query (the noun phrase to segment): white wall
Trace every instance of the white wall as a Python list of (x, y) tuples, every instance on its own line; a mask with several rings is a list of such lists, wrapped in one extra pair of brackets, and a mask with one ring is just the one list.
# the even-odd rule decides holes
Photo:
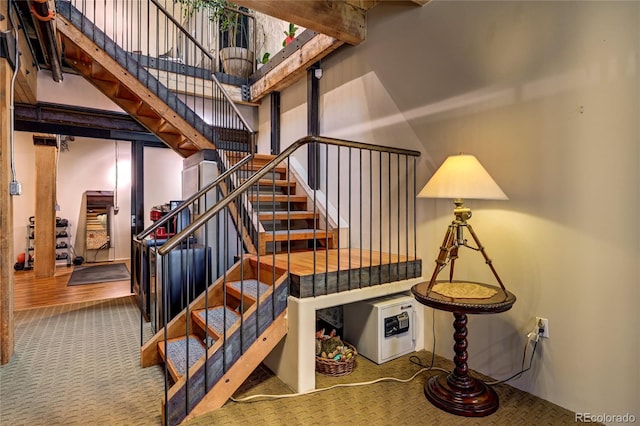
[(124, 112), (120, 108), (107, 97), (98, 90), (82, 76), (73, 74), (65, 73), (63, 81), (58, 83), (53, 82), (50, 71), (43, 70), (38, 72), (38, 102), (44, 102), (93, 108), (111, 111)]
[[(519, 297), (512, 310), (503, 314), (470, 317), (469, 367), (502, 379), (519, 369), (526, 337), (536, 315), (549, 318), (551, 338), (540, 343), (532, 370), (511, 384), (576, 412), (619, 414), (631, 413), (640, 418), (640, 375), (637, 365), (639, 349), (639, 229), (638, 225), (640, 152), (639, 98), (640, 2), (432, 2), (421, 8), (404, 3), (379, 4), (368, 13), (367, 40), (360, 46), (343, 48), (323, 62), (321, 125), (323, 135), (416, 149), (423, 152), (417, 174), (419, 188), (447, 156), (461, 151), (475, 154), (511, 199), (506, 202), (468, 202), (475, 212), (472, 222), (508, 289)], [(418, 200), (418, 251), (423, 260), (424, 275), (429, 275), (446, 227), (453, 217), (448, 201)], [(306, 133), (306, 83), (301, 82), (282, 92), (283, 147)], [(467, 250), (456, 265), (456, 277), (496, 283), (480, 256)], [(452, 314), (437, 312), (437, 354), (452, 356)], [(260, 108), (261, 131), (268, 108)]]
[[(84, 256), (84, 229), (79, 229), (78, 225), (84, 222), (83, 195), (86, 190), (96, 190), (115, 191), (115, 141), (76, 137), (74, 141), (69, 141), (69, 151), (59, 153), (57, 179), (57, 204), (61, 207), (56, 216), (69, 219), (70, 225), (71, 242), (78, 251), (78, 255)], [(24, 252), (25, 245), (24, 232), (29, 217), (35, 215), (35, 151), (33, 147), (33, 134), (24, 132), (16, 132), (16, 167), (19, 180), (22, 186), (22, 194), (14, 199), (14, 245), (16, 253)], [(97, 254), (97, 260), (130, 258), (130, 195), (131, 191), (130, 142), (118, 142), (118, 184), (117, 199), (120, 212), (113, 216), (111, 241), (113, 246), (109, 252), (103, 251)], [(96, 253), (91, 250), (89, 259), (93, 260)]]
[(182, 157), (170, 149), (160, 148), (153, 148), (147, 147), (144, 151), (144, 222), (145, 228), (152, 224), (149, 213), (153, 206), (166, 204), (173, 200), (182, 200), (182, 169), (183, 161)]

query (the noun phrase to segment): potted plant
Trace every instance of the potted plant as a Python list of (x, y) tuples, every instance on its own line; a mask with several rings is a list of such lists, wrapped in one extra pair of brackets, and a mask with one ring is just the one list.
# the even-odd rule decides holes
[(269, 61), (270, 57), (270, 52), (265, 52), (260, 60), (258, 60), (257, 69), (259, 69), (265, 64)]
[(286, 37), (283, 41), (282, 46), (285, 47), (295, 39), (295, 37), (296, 33), (299, 28), (294, 25), (294, 24), (290, 22), (289, 25), (288, 30), (284, 31), (284, 33)]
[(220, 58), (222, 62), (225, 73), (237, 76), (243, 78), (247, 78), (252, 73), (254, 64), (254, 52), (247, 48), (246, 24), (245, 13), (235, 4), (227, 0), (174, 0), (187, 6), (186, 13), (192, 14), (201, 10), (207, 10), (211, 21), (217, 22), (221, 38)]

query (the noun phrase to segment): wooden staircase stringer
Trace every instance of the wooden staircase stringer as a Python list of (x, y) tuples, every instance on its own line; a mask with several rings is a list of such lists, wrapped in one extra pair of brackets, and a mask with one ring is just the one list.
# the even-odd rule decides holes
[[(176, 139), (173, 132), (168, 134), (172, 137), (163, 138), (167, 134), (162, 132), (162, 126), (173, 127), (194, 145), (198, 150), (205, 149), (215, 149), (216, 146), (184, 119), (177, 114), (160, 98), (106, 52), (85, 35), (62, 15), (57, 14), (57, 29), (60, 34), (67, 53), (79, 52), (82, 57), (70, 58), (68, 62), (75, 68), (89, 81), (147, 128), (184, 157), (191, 155), (195, 151), (182, 148), (176, 145)], [(143, 109), (152, 110), (163, 119), (157, 121), (157, 126), (153, 126), (150, 120), (139, 119), (135, 103), (131, 98), (130, 94), (135, 94), (144, 105)], [(116, 82), (124, 87), (129, 93), (122, 103), (117, 96), (118, 90), (103, 91), (105, 84), (99, 84), (100, 81)], [(99, 67), (102, 80), (96, 81), (96, 77), (92, 74), (93, 62)], [(92, 64), (83, 63), (83, 58), (88, 58)]]
[(232, 395), (275, 347), (287, 333), (288, 329), (287, 322), (287, 310), (284, 310), (273, 322), (258, 338), (255, 343), (251, 346), (221, 378), (198, 404), (194, 408), (184, 420), (183, 422), (219, 408), (223, 406)]

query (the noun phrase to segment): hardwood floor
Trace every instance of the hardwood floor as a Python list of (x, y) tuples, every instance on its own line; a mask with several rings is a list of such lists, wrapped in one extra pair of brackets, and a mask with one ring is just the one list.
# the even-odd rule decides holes
[[(131, 295), (131, 284), (129, 280), (84, 285), (66, 286), (75, 267), (57, 266), (53, 278), (35, 278), (34, 270), (14, 272), (14, 311), (18, 311), (32, 308), (88, 301), (111, 299)], [(82, 267), (102, 264), (100, 263), (82, 264)], [(129, 261), (125, 261), (127, 268), (131, 270)]]
[(289, 256), (285, 253), (277, 254), (274, 256), (270, 254), (260, 256), (260, 261), (264, 264), (272, 265), (275, 259), (276, 266), (286, 269), (289, 267), (290, 273), (299, 276), (310, 276), (316, 273), (322, 273), (333, 272), (357, 269), (409, 261), (414, 260), (414, 258), (403, 255), (399, 255), (358, 249), (347, 249), (332, 249), (326, 250), (293, 252)]
[[(66, 286), (75, 267), (57, 266), (53, 277), (44, 279), (35, 278), (34, 270), (14, 272), (14, 311), (18, 311), (32, 308), (88, 301), (104, 300), (132, 295), (130, 280), (84, 285)], [(275, 258), (275, 264), (285, 269), (290, 266), (292, 275), (307, 276), (313, 275), (314, 270), (318, 273), (322, 273), (366, 267), (411, 260), (405, 256), (400, 256), (354, 249), (341, 249), (339, 250), (320, 251), (315, 254), (315, 262), (313, 252), (305, 252), (291, 253), (289, 266), (286, 254), (278, 254)], [(271, 264), (274, 260), (272, 255), (264, 255), (259, 258), (265, 264)], [(81, 266), (99, 265), (101, 263), (89, 263)], [(127, 268), (131, 270), (129, 261), (125, 261)]]

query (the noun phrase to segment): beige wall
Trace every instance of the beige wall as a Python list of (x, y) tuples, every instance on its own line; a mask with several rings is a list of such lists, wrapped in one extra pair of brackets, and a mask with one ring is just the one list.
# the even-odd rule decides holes
[[(475, 210), (472, 222), (507, 287), (519, 297), (512, 310), (499, 315), (470, 317), (470, 367), (502, 379), (519, 369), (527, 332), (532, 328), (536, 315), (548, 318), (551, 338), (540, 343), (531, 371), (511, 384), (576, 412), (618, 414), (631, 413), (640, 418), (639, 323), (639, 196), (640, 2), (432, 2), (421, 8), (402, 3), (378, 5), (369, 12), (368, 40), (359, 47), (345, 47), (323, 62), (321, 134), (421, 150), (418, 184), (422, 185), (446, 156), (461, 151), (476, 154), (510, 198), (508, 202), (472, 201), (467, 204)], [(448, 201), (419, 200), (419, 252), (426, 276), (430, 273), (444, 231), (451, 219), (451, 205)], [(282, 93), (283, 147), (306, 131), (305, 82), (300, 82)], [(457, 277), (494, 282), (479, 254), (465, 250), (457, 267)], [(437, 354), (452, 356), (452, 314), (437, 312)], [(260, 131), (266, 128), (268, 105), (260, 108)]]

